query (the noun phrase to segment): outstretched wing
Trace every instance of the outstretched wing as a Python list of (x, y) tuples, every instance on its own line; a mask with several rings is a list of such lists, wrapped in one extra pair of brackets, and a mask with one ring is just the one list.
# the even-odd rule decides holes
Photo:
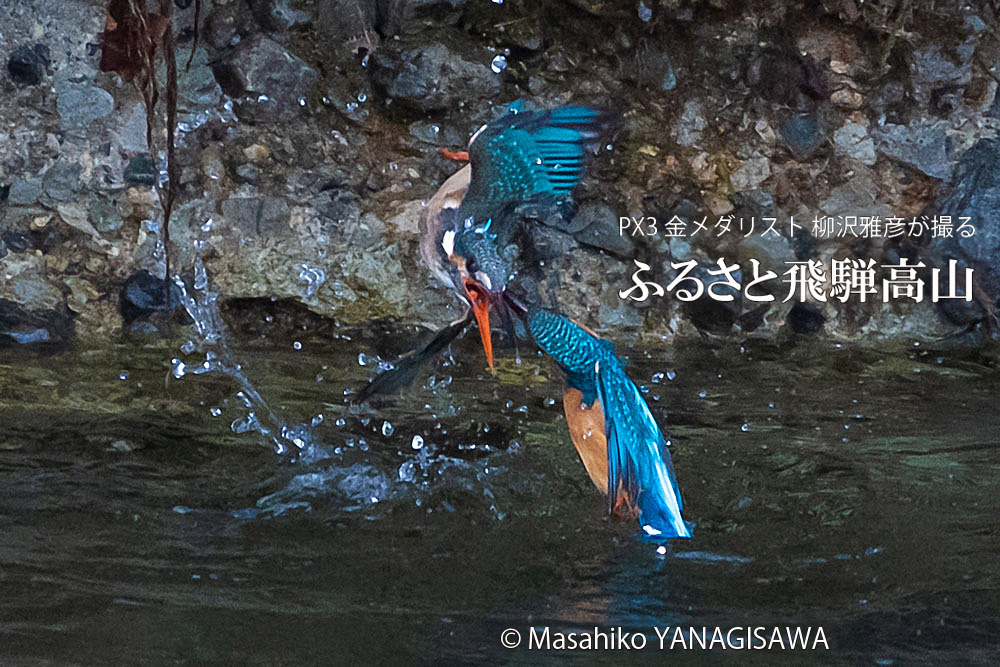
[(546, 198), (554, 200), (567, 196), (583, 177), (586, 164), (586, 153), (609, 124), (610, 116), (604, 111), (582, 106), (568, 106), (544, 111), (512, 112), (490, 124), (473, 139), (469, 149), (472, 177), (463, 205), (463, 214), (474, 217), (477, 224), (482, 224), (491, 216), (507, 207)]

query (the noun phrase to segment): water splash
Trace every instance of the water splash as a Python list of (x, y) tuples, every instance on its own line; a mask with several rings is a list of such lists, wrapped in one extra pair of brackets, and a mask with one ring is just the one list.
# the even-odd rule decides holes
[[(176, 357), (171, 360), (171, 375), (179, 381), (186, 376), (210, 373), (220, 373), (233, 379), (239, 387), (236, 396), (247, 410), (244, 415), (233, 420), (231, 427), (234, 433), (258, 432), (271, 442), (277, 454), (282, 455), (291, 451), (303, 455), (311, 454), (312, 433), (308, 425), (286, 425), (271, 408), (247, 376), (226, 342), (226, 326), (219, 310), (219, 295), (212, 288), (201, 255), (206, 243), (200, 239), (194, 242), (197, 251), (191, 289), (178, 274), (171, 277), (177, 287), (181, 303), (193, 322), (198, 337), (181, 345), (181, 352), (188, 357), (199, 353), (203, 357), (194, 363)], [(211, 220), (202, 225), (202, 229), (211, 229)]]

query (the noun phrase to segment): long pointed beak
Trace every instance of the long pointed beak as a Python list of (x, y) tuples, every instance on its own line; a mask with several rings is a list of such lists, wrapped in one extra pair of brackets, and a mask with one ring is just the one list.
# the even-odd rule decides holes
[(489, 292), (479, 283), (470, 277), (464, 277), (463, 285), (473, 310), (490, 370), (495, 373), (489, 316), (490, 302)]

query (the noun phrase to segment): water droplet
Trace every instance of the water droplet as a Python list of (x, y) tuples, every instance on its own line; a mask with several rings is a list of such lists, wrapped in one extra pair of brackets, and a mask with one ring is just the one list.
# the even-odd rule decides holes
[(348, 113), (352, 113), (356, 111), (358, 107), (357, 103), (352, 101), (352, 102), (347, 103), (346, 108), (346, 109)]
[(702, 390), (698, 393), (698, 397), (701, 398), (706, 398), (707, 394), (707, 391), (703, 390)]
[(200, 228), (203, 233), (209, 233), (212, 229), (213, 225), (213, 221), (210, 217)]
[(393, 425), (388, 421), (384, 421), (381, 426), (381, 432), (383, 436), (388, 437), (392, 435), (394, 431)]
[(500, 5), (502, 5), (504, 1), (505, 0), (492, 0), (493, 4)]
[(366, 102), (367, 98), (367, 97), (366, 93), (362, 92), (357, 95), (357, 100), (362, 103)]
[(301, 350), (302, 348), (302, 343), (299, 341), (294, 341), (293, 344), (293, 348), (296, 350)]
[(324, 416), (321, 412), (311, 419), (311, 426), (316, 427), (320, 425), (324, 420)]
[(676, 377), (676, 373), (672, 370), (671, 370), (666, 373), (667, 380), (673, 381)]
[(666, 375), (662, 372), (657, 372), (652, 375), (651, 380), (654, 383), (661, 383)]
[(495, 73), (499, 74), (505, 70), (507, 66), (507, 60), (505, 56), (501, 55), (496, 55), (493, 59), (491, 63), (491, 70)]
[(358, 354), (358, 362), (357, 360), (359, 366), (366, 366), (369, 362), (369, 358), (364, 352)]
[(415, 450), (420, 450), (424, 444), (424, 440), (421, 435), (417, 434), (419, 435), (414, 435), (411, 441), (411, 448)]
[(305, 98), (304, 97), (300, 97), (299, 99), (298, 97), (298, 104), (299, 106), (304, 108), (306, 106), (307, 102)]
[(213, 417), (218, 417), (222, 415), (222, 409), (217, 407), (210, 408), (210, 412)]
[(334, 424), (338, 427), (344, 427), (346, 424), (346, 420), (342, 418), (338, 418)]
[(740, 430), (743, 432), (748, 432), (749, 430), (749, 423), (745, 423), (741, 425)]
[(124, 371), (119, 374), (119, 378), (121, 381), (125, 381), (128, 379), (129, 375), (128, 371)]
[(666, 546), (664, 545), (659, 545), (656, 550), (656, 553), (661, 556), (666, 555), (667, 551)]

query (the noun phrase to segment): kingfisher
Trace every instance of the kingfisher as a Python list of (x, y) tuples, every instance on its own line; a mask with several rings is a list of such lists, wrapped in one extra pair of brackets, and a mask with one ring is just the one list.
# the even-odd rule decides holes
[(466, 152), (446, 152), (444, 156), (469, 162), (445, 182), (421, 213), (420, 257), (435, 276), (458, 293), (468, 305), (464, 316), (438, 332), (424, 347), (403, 357), (360, 392), (359, 399), (392, 391), (412, 381), (422, 362), (445, 347), (475, 320), (490, 369), (494, 368), (489, 312), (496, 311), (510, 339), (517, 341), (515, 315), (523, 333), (559, 365), (568, 378), (563, 403), (571, 438), (593, 483), (608, 499), (609, 514), (635, 516), (644, 539), (657, 542), (691, 536), (690, 524), (683, 519), (681, 497), (667, 443), (639, 390), (628, 377), (613, 345), (554, 309), (539, 307), (537, 293), (521, 299), (508, 289), (516, 279), (533, 222), (566, 213), (572, 191), (585, 173), (587, 154), (608, 131), (612, 116), (605, 111), (584, 106), (566, 106), (548, 110), (526, 111), (516, 102), (504, 116), (480, 128), (471, 138)]

